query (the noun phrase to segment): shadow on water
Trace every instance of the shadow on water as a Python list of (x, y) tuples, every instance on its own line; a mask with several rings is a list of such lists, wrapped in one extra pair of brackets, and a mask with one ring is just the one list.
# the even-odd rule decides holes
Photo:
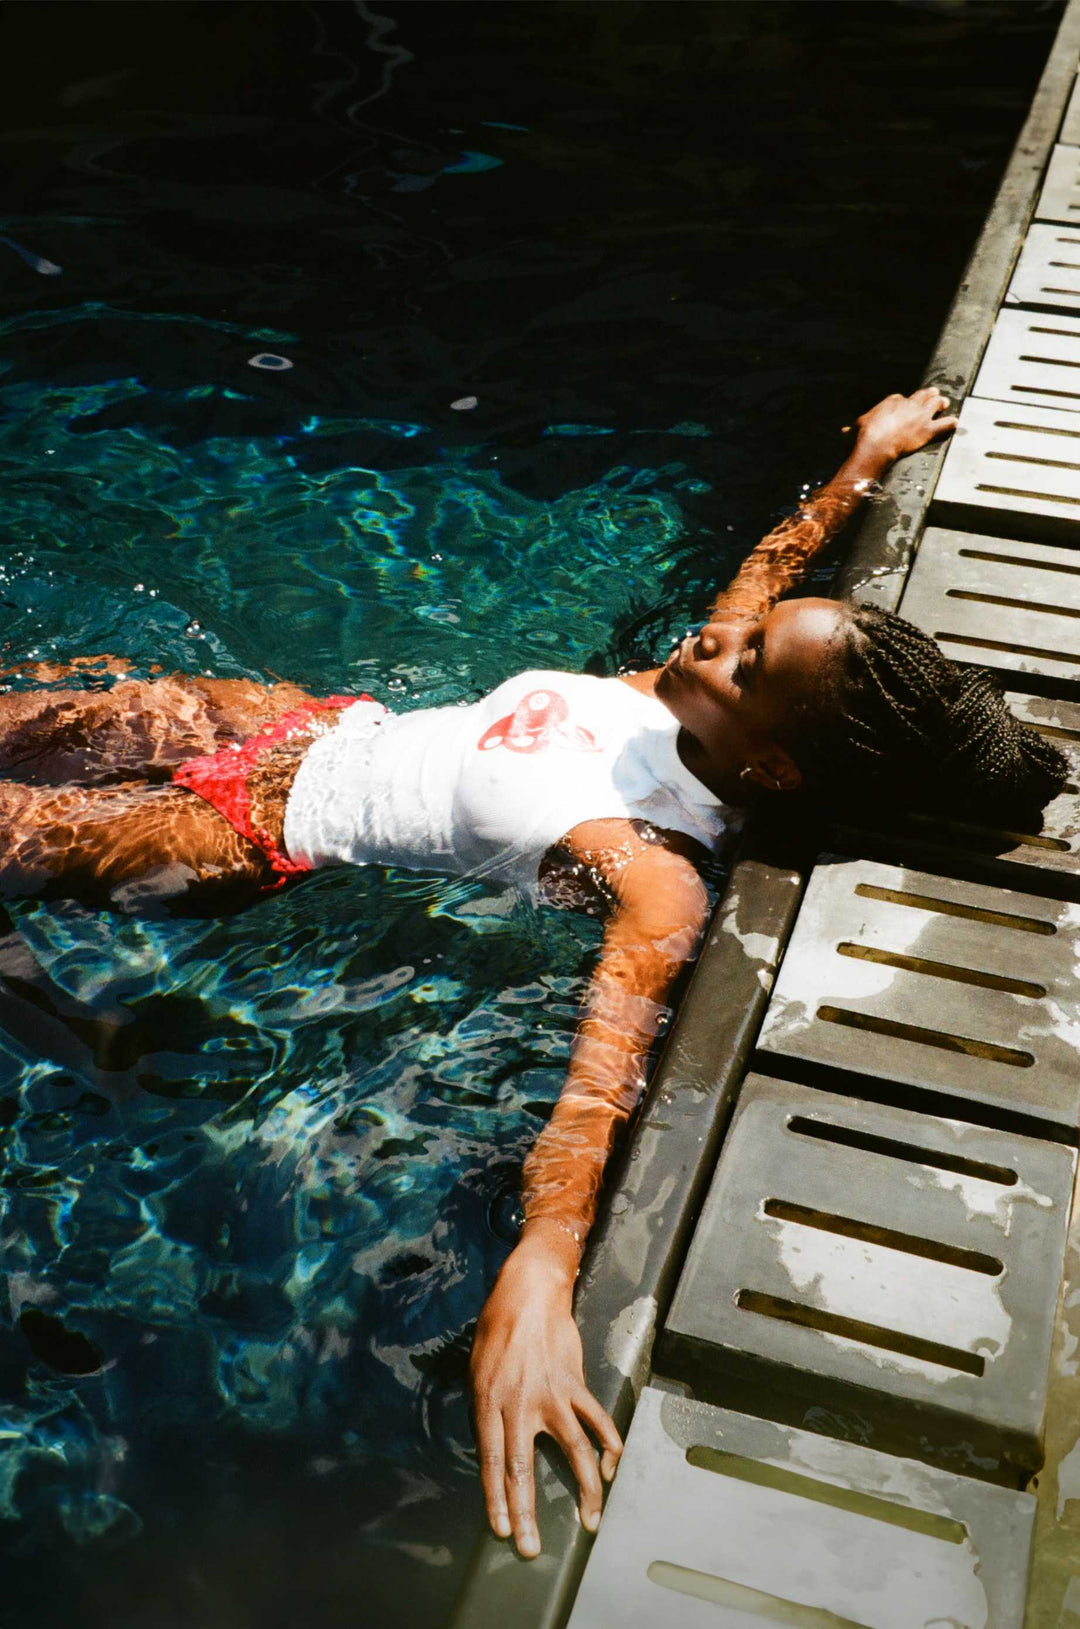
[[(887, 390), (914, 387), (1019, 125), (1061, 9), (1056, 5), (743, 4), (276, 5), (18, 6), (5, 19), (5, 215), (0, 222), (1, 653), (8, 662), (112, 650), (137, 664), (296, 679), (318, 690), (365, 689), (398, 708), (466, 700), (527, 665), (603, 671), (683, 630), (705, 591), (843, 450), (838, 427)], [(0, 1512), (8, 1628), (239, 1629), (296, 1622), (438, 1625), (451, 1602), (479, 1513), (464, 1389), (470, 1327), (512, 1236), (519, 1161), (555, 1099), (599, 929), (590, 919), (536, 912), (479, 883), (371, 871), (316, 876), (227, 921), (140, 920), (68, 906), (20, 903), (0, 931), (0, 1123), (7, 1314), (0, 1329)]]

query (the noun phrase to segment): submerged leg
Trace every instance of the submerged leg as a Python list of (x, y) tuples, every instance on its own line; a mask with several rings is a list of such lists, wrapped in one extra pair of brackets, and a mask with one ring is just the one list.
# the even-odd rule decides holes
[(54, 790), (0, 781), (0, 896), (9, 897), (31, 894), (79, 898), (131, 909), (167, 903), (196, 908), (243, 903), (274, 879), (263, 852), (240, 835), (207, 802), (182, 788), (170, 786), (70, 787)]
[(33, 680), (40, 685), (52, 684), (66, 678), (84, 676), (90, 679), (107, 675), (121, 676), (129, 672), (134, 665), (130, 659), (105, 654), (77, 657), (67, 662), (41, 661), (17, 662), (7, 667), (0, 668), (0, 678), (14, 677)]
[(127, 781), (169, 782), (176, 767), (184, 760), (213, 752), (224, 743), (242, 739), (277, 717), (311, 699), (300, 687), (284, 683), (266, 686), (247, 680), (224, 680), (173, 675), (154, 681), (122, 680), (108, 690), (44, 689), (0, 695), (0, 774), (32, 786), (113, 785)]

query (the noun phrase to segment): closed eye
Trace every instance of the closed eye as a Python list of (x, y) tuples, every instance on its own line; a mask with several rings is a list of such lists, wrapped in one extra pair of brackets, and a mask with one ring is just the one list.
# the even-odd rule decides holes
[(741, 687), (747, 686), (752, 680), (757, 667), (760, 654), (761, 642), (760, 636), (752, 635), (745, 644), (736, 664), (733, 675), (735, 682)]

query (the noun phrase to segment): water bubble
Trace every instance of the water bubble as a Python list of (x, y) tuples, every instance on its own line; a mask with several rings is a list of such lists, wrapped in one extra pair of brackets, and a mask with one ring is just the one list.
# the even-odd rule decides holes
[(138, 582), (133, 587), (133, 592), (137, 593), (141, 593), (145, 591), (145, 586), (142, 582)]
[(188, 636), (202, 636), (202, 630), (201, 625), (197, 620), (193, 619), (186, 625), (185, 632)]
[(488, 1223), (495, 1236), (505, 1242), (512, 1245), (517, 1243), (524, 1221), (524, 1216), (516, 1182), (502, 1186), (493, 1197), (488, 1208)]
[(295, 366), (291, 360), (281, 355), (273, 353), (259, 353), (248, 359), (248, 365), (260, 369), (268, 371), (286, 371)]
[(404, 693), (407, 689), (406, 681), (400, 677), (396, 676), (391, 678), (387, 681), (387, 689), (395, 693)]
[(475, 409), (478, 404), (478, 397), (470, 395), (455, 400), (450, 404), (451, 410), (458, 411), (469, 411)]

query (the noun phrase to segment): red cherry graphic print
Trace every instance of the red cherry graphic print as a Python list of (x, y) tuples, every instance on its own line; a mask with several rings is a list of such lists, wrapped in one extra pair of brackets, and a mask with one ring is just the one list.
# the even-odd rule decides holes
[(568, 722), (570, 709), (564, 697), (556, 692), (542, 689), (531, 692), (520, 701), (513, 713), (495, 722), (478, 741), (478, 750), (488, 751), (501, 747), (520, 753), (533, 753), (554, 745), (579, 751), (599, 751), (594, 736), (586, 729)]

